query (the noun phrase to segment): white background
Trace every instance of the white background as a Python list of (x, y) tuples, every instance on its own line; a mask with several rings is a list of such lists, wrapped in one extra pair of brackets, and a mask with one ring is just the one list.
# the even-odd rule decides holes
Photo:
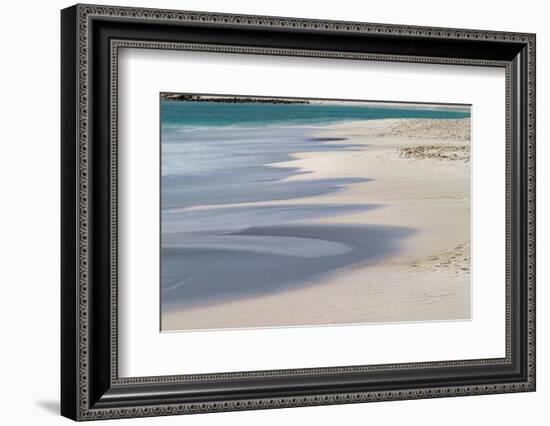
[[(119, 182), (121, 195), (119, 214), (119, 293), (120, 375), (124, 377), (318, 367), (401, 362), (489, 358), (505, 356), (505, 145), (505, 76), (503, 68), (472, 67), (422, 64), (380, 63), (309, 58), (230, 55), (214, 53), (124, 49), (119, 55)], [(250, 95), (374, 99), (472, 104), (472, 181), (472, 248), (472, 320), (321, 327), (296, 327), (178, 333), (159, 333), (159, 205), (152, 200), (159, 200), (158, 95), (162, 91), (202, 93), (206, 92)], [(493, 173), (487, 173), (487, 164), (498, 165)], [(215, 350), (204, 349), (225, 347), (223, 357)]]
[[(2, 424), (69, 424), (68, 420), (58, 417), (59, 367), (59, 9), (72, 3), (53, 0), (48, 2), (28, 1), (3, 4), (0, 100), (2, 107), (0, 174), (2, 202), (0, 226), (0, 322), (2, 341), (0, 356)], [(283, 0), (252, 1), (248, 0), (120, 1), (129, 5), (349, 20), (534, 32), (538, 34), (537, 45), (538, 167), (538, 240), (538, 391), (534, 393), (307, 408), (149, 419), (119, 420), (120, 424), (254, 425), (305, 424), (325, 425), (346, 424), (468, 425), (487, 421), (499, 425), (546, 424), (550, 397), (550, 374), (548, 344), (550, 337), (549, 293), (546, 287), (549, 277), (550, 236), (548, 224), (550, 172), (543, 167), (550, 159), (547, 141), (550, 128), (543, 118), (550, 114), (547, 77), (550, 73), (550, 30), (543, 1), (464, 1), (449, 3), (438, 1), (406, 1), (364, 2), (345, 0), (334, 2)], [(120, 3), (104, 0), (108, 4)]]

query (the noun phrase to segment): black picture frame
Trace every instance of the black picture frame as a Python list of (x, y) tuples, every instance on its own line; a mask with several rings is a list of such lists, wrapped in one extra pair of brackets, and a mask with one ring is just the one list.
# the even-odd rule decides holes
[[(61, 11), (61, 100), (62, 281), (61, 286), (61, 414), (75, 420), (83, 420), (286, 407), (528, 391), (535, 391), (535, 35), (533, 34), (255, 16), (88, 5), (76, 5)], [(506, 354), (505, 358), (364, 366), (330, 366), (314, 369), (264, 371), (202, 375), (118, 378), (117, 339), (117, 163), (116, 128), (117, 52), (120, 47), (217, 51), (271, 55), (291, 55), (364, 60), (491, 66), (506, 69), (506, 211)]]

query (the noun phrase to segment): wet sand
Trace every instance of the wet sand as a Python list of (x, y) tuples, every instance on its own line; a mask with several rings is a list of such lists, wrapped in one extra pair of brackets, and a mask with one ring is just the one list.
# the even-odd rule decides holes
[[(300, 224), (251, 228), (225, 236), (201, 234), (194, 242), (187, 233), (187, 248), (164, 249), (163, 255), (168, 269), (175, 271), (174, 284), (163, 292), (163, 309), (179, 311), (214, 302), (225, 302), (289, 291), (314, 285), (327, 273), (351, 265), (377, 262), (397, 251), (401, 240), (415, 232), (404, 227), (369, 225), (310, 225)], [(255, 323), (263, 325), (259, 317)], [(170, 282), (172, 277), (166, 275), (166, 280)], [(172, 262), (176, 264), (174, 268), (169, 268)], [(280, 318), (283, 324), (286, 318)]]

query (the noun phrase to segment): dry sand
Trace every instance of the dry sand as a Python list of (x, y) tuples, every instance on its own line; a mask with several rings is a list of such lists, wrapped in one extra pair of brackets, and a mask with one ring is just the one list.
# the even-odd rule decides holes
[(275, 165), (279, 167), (297, 167), (311, 173), (292, 176), (289, 180), (340, 177), (366, 177), (374, 180), (347, 186), (343, 191), (297, 200), (274, 201), (262, 204), (293, 203), (380, 203), (384, 207), (324, 220), (328, 222), (405, 226), (414, 229), (415, 233), (404, 241), (401, 252), (377, 263), (361, 265), (336, 271), (314, 285), (270, 295), (171, 312), (163, 313), (162, 328), (169, 330), (277, 326), (469, 319), (471, 310), (470, 289), (470, 165), (469, 160), (470, 120), (386, 119), (330, 125), (315, 137), (346, 137), (342, 144), (358, 144), (353, 150), (295, 154), (293, 160)]

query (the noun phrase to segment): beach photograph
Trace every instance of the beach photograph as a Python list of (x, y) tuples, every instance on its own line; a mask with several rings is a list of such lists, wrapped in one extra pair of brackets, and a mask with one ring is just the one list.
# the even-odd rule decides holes
[(471, 319), (470, 244), (470, 185), (471, 105), (447, 104), (176, 93), (160, 93), (161, 198), (160, 203), (160, 328), (162, 332), (431, 321), (461, 321)]

